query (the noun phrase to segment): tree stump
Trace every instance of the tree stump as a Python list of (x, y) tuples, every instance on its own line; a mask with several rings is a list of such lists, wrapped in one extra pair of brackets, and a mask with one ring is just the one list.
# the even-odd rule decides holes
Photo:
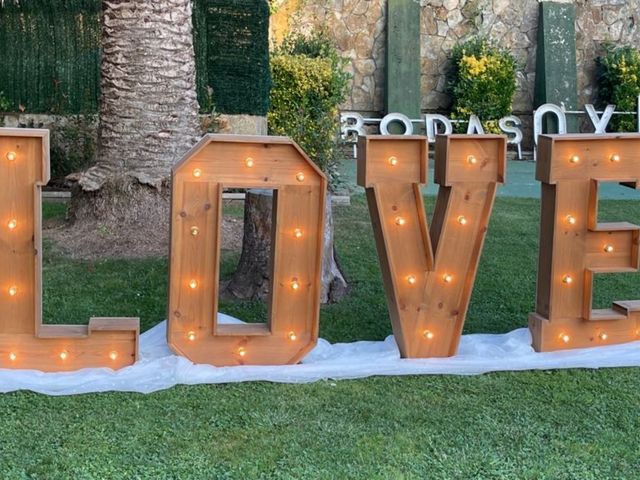
[(192, 2), (188, 0), (162, 0), (154, 3), (122, 0), (103, 2), (102, 25), (101, 91), (97, 163), (79, 176), (72, 200), (70, 216), (75, 225), (68, 235), (76, 237), (71, 243), (80, 244), (85, 237), (96, 243), (104, 243), (104, 250), (119, 254), (129, 246), (136, 248), (146, 244), (166, 247), (168, 243), (169, 187), (172, 165), (196, 143), (200, 136), (192, 28)]
[[(273, 192), (269, 190), (249, 190), (246, 196), (244, 218), (244, 232), (241, 256), (236, 271), (229, 282), (223, 289), (223, 295), (231, 298), (247, 300), (264, 300), (269, 293), (271, 274), (273, 206)], [(321, 299), (322, 303), (330, 303), (339, 301), (348, 291), (348, 285), (335, 259), (333, 236), (333, 223), (331, 198), (329, 194), (327, 200), (324, 239)]]

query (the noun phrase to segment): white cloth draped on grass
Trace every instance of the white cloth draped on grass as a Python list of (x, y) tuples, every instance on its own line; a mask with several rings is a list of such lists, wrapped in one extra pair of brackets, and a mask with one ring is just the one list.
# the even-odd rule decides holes
[[(285, 366), (250, 366), (218, 368), (206, 365), (196, 365), (184, 358), (173, 354), (166, 342), (166, 325), (165, 321), (141, 335), (139, 363), (116, 372), (110, 369), (88, 369), (67, 373), (46, 373), (23, 370), (0, 370), (0, 392), (29, 390), (48, 395), (68, 395), (112, 391), (149, 393), (181, 384), (191, 385), (259, 381), (287, 383), (305, 383), (329, 379), (337, 380), (361, 378), (380, 375), (432, 375), (436, 374), (475, 375), (489, 372), (577, 368), (640, 367), (640, 342), (595, 348), (536, 354), (532, 348), (529, 330), (522, 328), (506, 334), (476, 334), (464, 335), (457, 355), (451, 358), (410, 360), (401, 359), (392, 335), (383, 341), (366, 341), (344, 344), (333, 344), (321, 339), (316, 347), (299, 365)], [(239, 320), (220, 314), (220, 323), (241, 323)]]

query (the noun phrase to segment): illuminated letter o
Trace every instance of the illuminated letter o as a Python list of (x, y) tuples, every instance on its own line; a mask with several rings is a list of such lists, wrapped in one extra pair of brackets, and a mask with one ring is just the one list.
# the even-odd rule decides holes
[[(171, 230), (171, 263), (168, 323), (168, 342), (175, 351), (196, 363), (220, 366), (293, 364), (298, 362), (315, 346), (318, 336), (325, 196), (327, 187), (326, 178), (297, 145), (289, 139), (278, 137), (248, 137), (228, 135), (209, 135), (193, 148), (173, 170)], [(274, 214), (272, 228), (272, 266), (268, 324), (221, 325), (217, 323), (219, 283), (220, 233), (222, 214), (222, 195), (224, 188), (258, 188), (274, 190)], [(246, 163), (247, 157), (253, 160), (249, 169)], [(192, 175), (197, 169), (199, 176)]]

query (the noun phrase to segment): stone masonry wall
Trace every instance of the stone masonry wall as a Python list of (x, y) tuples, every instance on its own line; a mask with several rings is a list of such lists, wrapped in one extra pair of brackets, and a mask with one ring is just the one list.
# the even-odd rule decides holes
[[(476, 34), (486, 35), (511, 49), (521, 66), (518, 76), (518, 88), (514, 103), (514, 113), (526, 116), (533, 110), (536, 52), (536, 42), (539, 0), (414, 0), (421, 3), (422, 65), (422, 109), (426, 111), (448, 111), (450, 99), (446, 92), (446, 75), (449, 53), (454, 44)], [(315, 27), (325, 27), (334, 35), (340, 51), (351, 60), (350, 69), (354, 76), (352, 88), (344, 109), (380, 114), (384, 107), (384, 91), (386, 0), (281, 0), (281, 4), (296, 1), (295, 12), (287, 11), (287, 24), (290, 31), (307, 32)], [(576, 0), (576, 35), (578, 70), (579, 105), (596, 101), (595, 57), (602, 52), (602, 44), (607, 41), (640, 46), (640, 0)]]

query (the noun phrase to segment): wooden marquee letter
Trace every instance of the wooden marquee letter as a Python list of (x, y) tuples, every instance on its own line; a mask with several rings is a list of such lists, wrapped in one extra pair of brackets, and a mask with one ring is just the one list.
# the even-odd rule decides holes
[[(174, 350), (194, 362), (219, 366), (283, 364), (297, 363), (315, 346), (318, 336), (320, 300), (320, 284), (325, 198), (327, 186), (326, 178), (297, 145), (288, 139), (277, 137), (248, 137), (228, 135), (208, 135), (186, 155), (173, 171), (170, 293), (168, 342)], [(272, 228), (271, 285), (268, 303), (269, 319), (267, 324), (221, 325), (217, 324), (220, 250), (220, 230), (222, 214), (222, 194), (224, 188), (263, 188), (275, 190)]]
[(402, 356), (408, 358), (443, 357), (455, 354), (460, 338), (498, 184), (505, 181), (506, 137), (492, 135), (453, 135), (436, 137), (435, 181), (440, 185), (430, 234), (428, 228), (420, 186), (427, 181), (428, 142), (424, 137), (390, 136), (360, 137), (357, 181), (366, 191), (394, 334)]
[(592, 310), (593, 276), (598, 273), (629, 272), (637, 271), (639, 265), (638, 250), (640, 227), (625, 222), (615, 223), (598, 223), (598, 182), (619, 182), (634, 189), (640, 187), (640, 134), (624, 135), (546, 135), (540, 136), (536, 179), (542, 182), (541, 225), (536, 313), (529, 314), (529, 324), (535, 350), (540, 351), (587, 347), (628, 342), (639, 338), (640, 318), (640, 301), (614, 302), (611, 309)]
[(49, 181), (49, 130), (0, 129), (0, 368), (31, 369), (46, 371), (67, 371), (90, 367), (109, 367), (115, 369), (133, 364), (137, 360), (139, 320), (131, 318), (92, 318), (88, 326), (74, 325), (42, 325), (42, 254), (41, 187)]

